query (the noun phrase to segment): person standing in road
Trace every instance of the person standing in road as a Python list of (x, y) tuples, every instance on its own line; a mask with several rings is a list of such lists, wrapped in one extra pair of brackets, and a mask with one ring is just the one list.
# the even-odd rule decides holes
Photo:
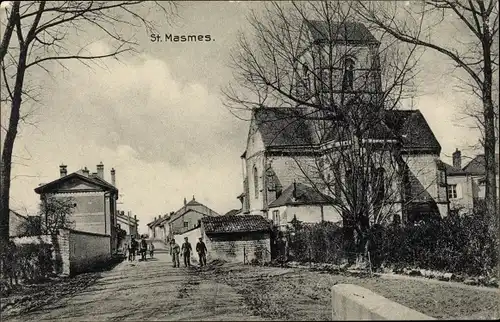
[(149, 250), (150, 258), (153, 258), (154, 252), (154, 248), (155, 250), (153, 242), (151, 241), (149, 245)]
[(191, 266), (190, 263), (190, 257), (192, 249), (192, 247), (188, 240), (188, 237), (185, 237), (185, 242), (183, 243), (181, 251), (184, 257), (184, 261), (185, 267)]
[(180, 262), (179, 258), (180, 252), (180, 246), (176, 243), (175, 239), (172, 239), (170, 243), (170, 253), (172, 257), (173, 267), (180, 267)]
[(206, 255), (207, 249), (205, 244), (202, 239), (202, 237), (200, 237), (198, 242), (196, 246), (196, 250), (198, 254), (199, 258), (200, 267), (206, 266)]
[(128, 250), (129, 254), (128, 259), (130, 261), (135, 261), (135, 257), (137, 248), (137, 242), (133, 236), (131, 238), (131, 243), (130, 241)]
[(146, 261), (147, 259), (146, 257), (148, 245), (147, 246), (147, 242), (144, 237), (142, 237), (140, 247), (141, 253), (141, 257), (142, 261)]

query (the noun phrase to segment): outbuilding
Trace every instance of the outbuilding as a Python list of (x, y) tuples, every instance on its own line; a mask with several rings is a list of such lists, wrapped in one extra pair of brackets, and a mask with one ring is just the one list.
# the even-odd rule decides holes
[(230, 216), (205, 217), (201, 219), (201, 234), (208, 249), (207, 260), (222, 259), (229, 262), (239, 262), (246, 263), (255, 262), (262, 263), (271, 261), (271, 222), (260, 215), (238, 215)]

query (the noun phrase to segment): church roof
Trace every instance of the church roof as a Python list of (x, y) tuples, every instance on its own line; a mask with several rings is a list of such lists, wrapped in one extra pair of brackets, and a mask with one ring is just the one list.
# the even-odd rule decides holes
[[(254, 121), (262, 137), (263, 142), (266, 149), (306, 146), (314, 146), (313, 133), (313, 124), (314, 120), (305, 115), (305, 110), (301, 108), (256, 108), (253, 113)], [(430, 150), (440, 153), (441, 147), (424, 117), (419, 110), (389, 110), (384, 112), (382, 119), (374, 124), (370, 129), (366, 131), (366, 139), (397, 139), (401, 141), (404, 149), (411, 150)], [(332, 128), (331, 133), (326, 135), (328, 140), (338, 141), (342, 141), (348, 138), (348, 133), (341, 131), (342, 127)]]
[(324, 41), (330, 39), (330, 30), (334, 41), (342, 41), (354, 43), (378, 43), (380, 42), (376, 39), (365, 25), (359, 22), (350, 22), (346, 21), (341, 23), (331, 23), (329, 29), (329, 24), (325, 21), (309, 20), (305, 20), (305, 23), (309, 30), (314, 41)]
[(277, 146), (286, 146), (309, 145), (313, 144), (313, 139), (308, 120), (303, 117), (303, 109), (297, 108), (259, 108), (254, 110), (254, 116), (256, 124), (261, 134), (263, 140), (266, 147)]

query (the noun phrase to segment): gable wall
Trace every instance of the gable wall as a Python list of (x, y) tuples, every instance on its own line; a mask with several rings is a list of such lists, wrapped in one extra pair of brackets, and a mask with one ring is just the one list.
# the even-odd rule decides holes
[(102, 234), (110, 234), (109, 227), (110, 223), (110, 219), (105, 217), (105, 203), (104, 192), (90, 192), (88, 193), (67, 193), (55, 194), (55, 197), (60, 198), (72, 198), (72, 200), (76, 205), (76, 206), (71, 217), (72, 224), (70, 228), (80, 231)]

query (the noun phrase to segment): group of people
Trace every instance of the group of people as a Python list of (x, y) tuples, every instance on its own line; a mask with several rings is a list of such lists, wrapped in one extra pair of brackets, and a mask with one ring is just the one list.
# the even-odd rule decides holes
[[(179, 258), (182, 254), (183, 258), (185, 267), (192, 266), (190, 261), (191, 257), (192, 249), (191, 243), (188, 241), (188, 237), (185, 237), (182, 246), (179, 246), (177, 242), (173, 238), (170, 242), (170, 253), (172, 257), (173, 267), (180, 267), (180, 260)], [(206, 266), (206, 258), (207, 250), (206, 246), (201, 237), (200, 237), (198, 242), (196, 246), (196, 250), (198, 254), (199, 259), (200, 267)]]
[(132, 235), (130, 242), (127, 246), (128, 258), (129, 261), (135, 261), (136, 255), (141, 255), (141, 260), (146, 262), (147, 258), (147, 253), (149, 249), (149, 252), (150, 258), (153, 258), (154, 254), (154, 245), (152, 241), (148, 243), (145, 238), (146, 237), (141, 237), (141, 239), (139, 243)]

